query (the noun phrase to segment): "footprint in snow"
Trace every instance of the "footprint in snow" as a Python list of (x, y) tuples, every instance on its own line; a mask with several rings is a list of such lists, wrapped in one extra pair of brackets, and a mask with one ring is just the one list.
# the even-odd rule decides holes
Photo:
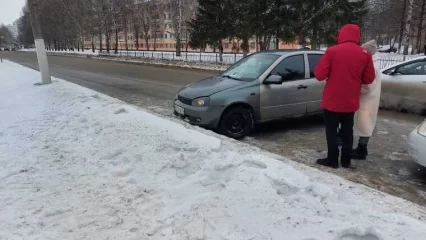
[(360, 231), (360, 229), (347, 229), (343, 231), (343, 233), (335, 240), (382, 240), (382, 238), (378, 237), (374, 229), (370, 228), (365, 231)]
[(245, 160), (243, 163), (244, 166), (260, 169), (267, 169), (267, 165), (264, 162), (256, 160)]
[(380, 238), (373, 234), (360, 235), (356, 234), (345, 234), (338, 239), (341, 240), (381, 240)]
[(117, 110), (113, 113), (116, 114), (118, 115), (119, 114), (127, 113), (127, 110), (123, 108), (121, 108)]

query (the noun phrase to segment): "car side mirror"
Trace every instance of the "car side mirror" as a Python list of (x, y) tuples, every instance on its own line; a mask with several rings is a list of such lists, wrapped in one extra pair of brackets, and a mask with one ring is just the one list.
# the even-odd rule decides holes
[(282, 76), (278, 75), (270, 75), (264, 82), (264, 84), (271, 85), (279, 85), (283, 83), (283, 79)]

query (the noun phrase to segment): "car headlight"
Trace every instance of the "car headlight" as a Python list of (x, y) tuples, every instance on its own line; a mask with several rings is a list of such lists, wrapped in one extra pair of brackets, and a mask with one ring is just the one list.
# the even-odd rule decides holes
[(420, 126), (418, 130), (418, 133), (421, 135), (426, 137), (426, 121), (424, 121)]
[(209, 105), (210, 103), (210, 98), (206, 97), (201, 97), (203, 98), (198, 98), (192, 101), (192, 106), (200, 107), (204, 107)]

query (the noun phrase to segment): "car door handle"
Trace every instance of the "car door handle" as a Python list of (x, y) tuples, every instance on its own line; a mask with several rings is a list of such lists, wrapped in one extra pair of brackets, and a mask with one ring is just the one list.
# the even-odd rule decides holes
[(298, 90), (303, 89), (307, 89), (308, 87), (303, 85), (299, 85), (297, 89), (300, 89)]

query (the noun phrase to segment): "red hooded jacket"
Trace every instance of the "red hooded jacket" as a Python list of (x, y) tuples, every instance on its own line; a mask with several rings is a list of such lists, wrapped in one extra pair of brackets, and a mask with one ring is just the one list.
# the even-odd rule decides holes
[(345, 113), (356, 112), (359, 108), (360, 96), (362, 84), (371, 84), (375, 78), (375, 71), (371, 54), (359, 46), (360, 40), (360, 28), (356, 25), (352, 24), (348, 24), (341, 29), (338, 35), (338, 45), (327, 49), (324, 55), (320, 60), (314, 72), (316, 79), (320, 81), (326, 80), (326, 84), (324, 89), (321, 107), (329, 111)]

